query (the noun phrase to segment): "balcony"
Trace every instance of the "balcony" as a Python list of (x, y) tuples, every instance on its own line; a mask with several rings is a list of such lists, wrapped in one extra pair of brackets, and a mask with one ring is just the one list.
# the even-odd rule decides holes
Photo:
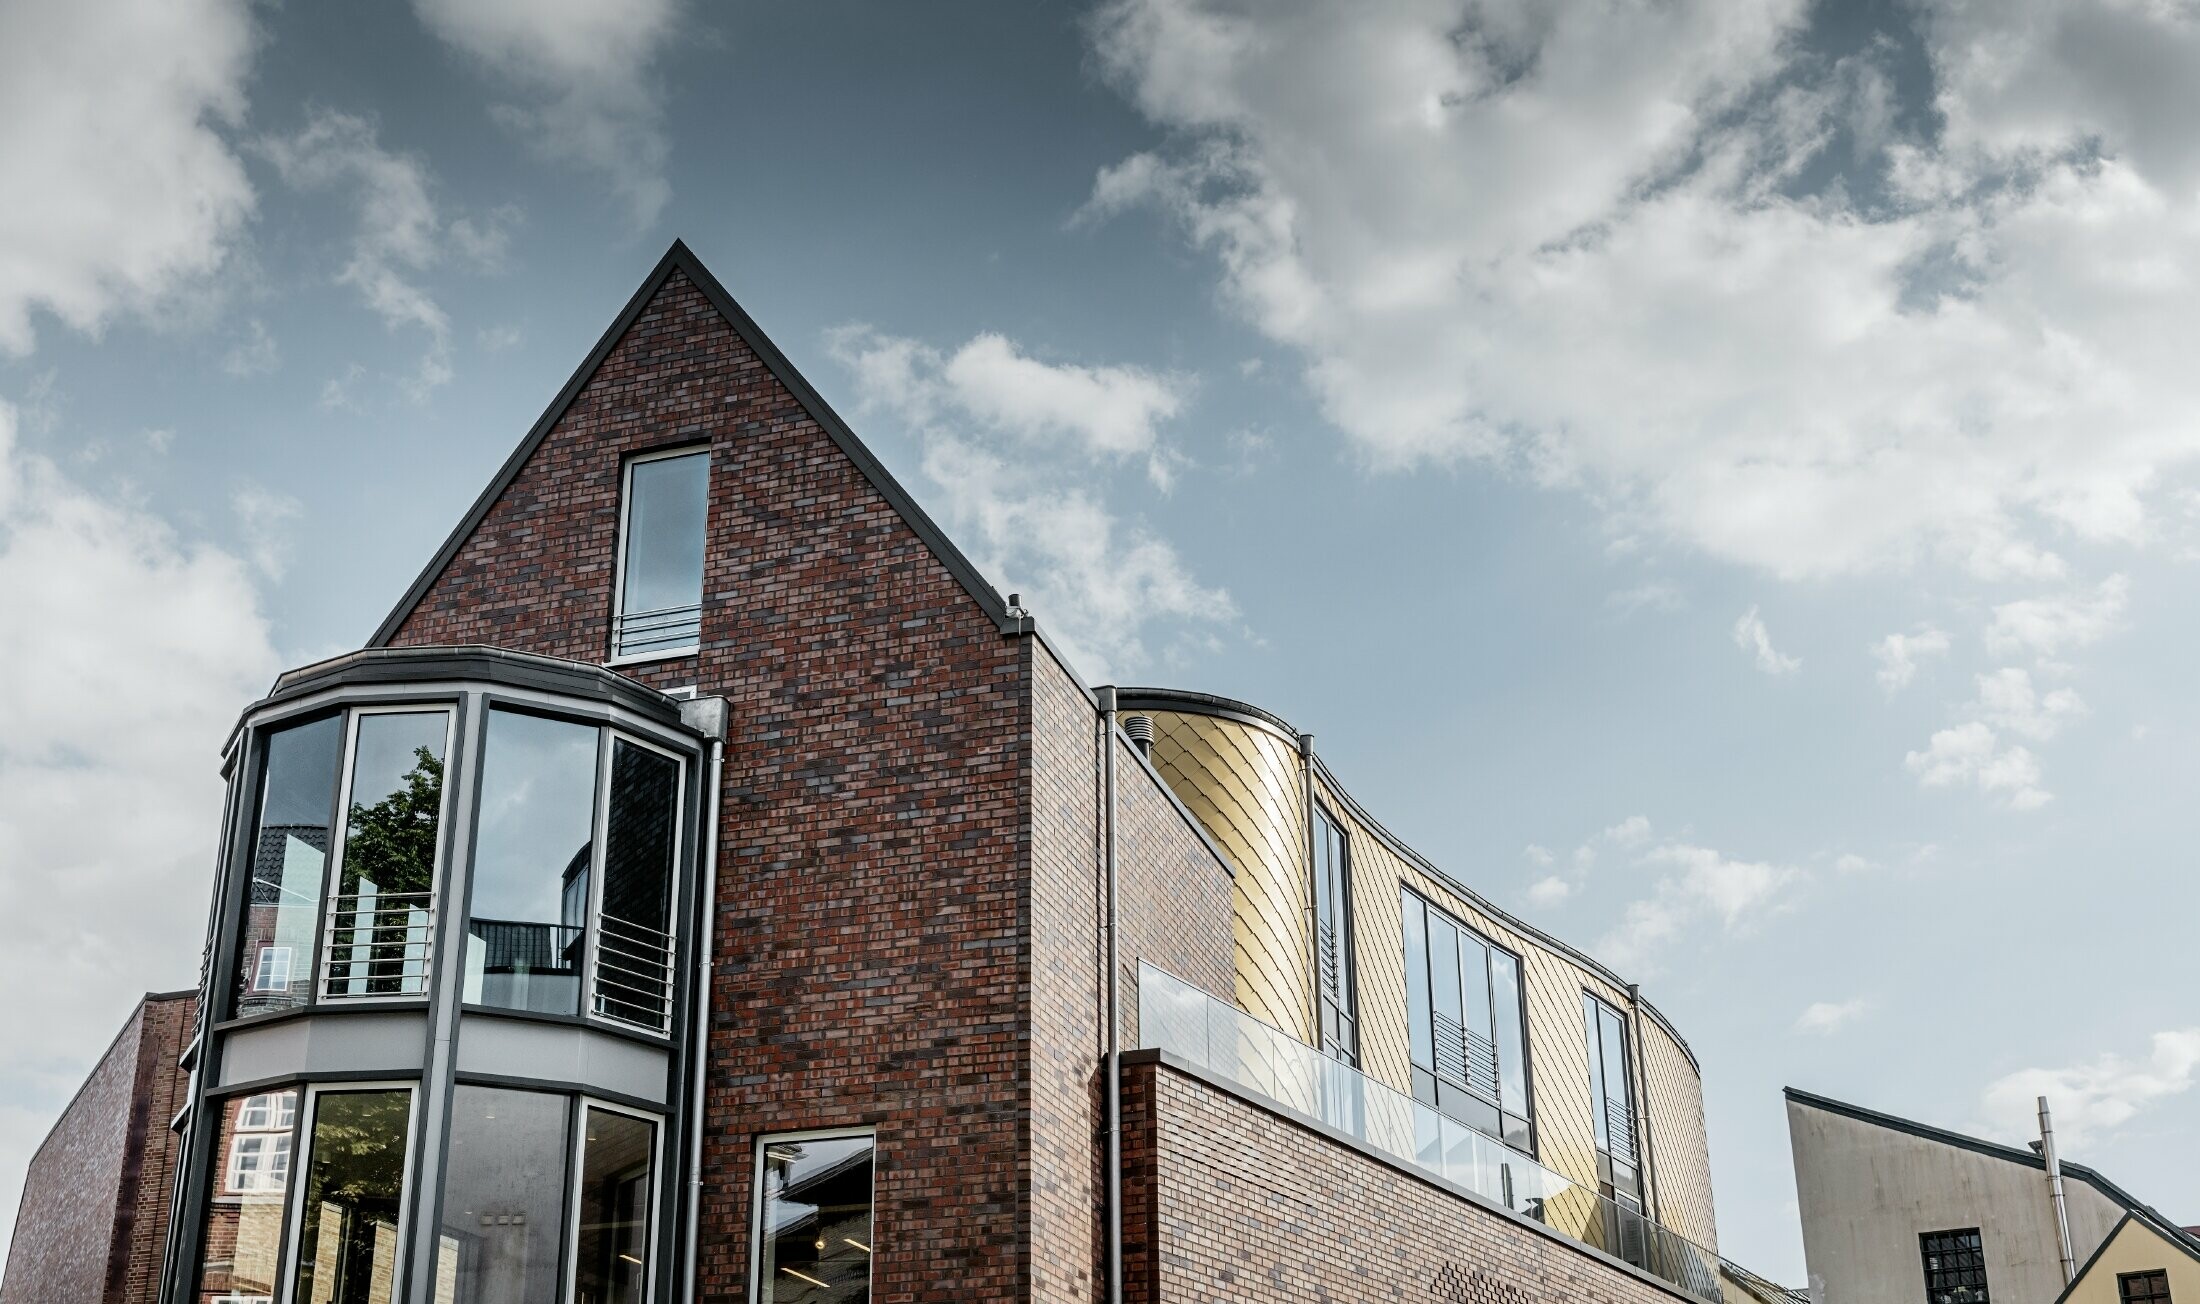
[(1159, 1052), (1293, 1114), (1343, 1134), (1403, 1166), (1441, 1180), (1640, 1269), (1700, 1299), (1720, 1301), (1719, 1257), (1647, 1217), (1420, 1103), (1159, 969), (1141, 963), (1139, 982), (1139, 1046)]

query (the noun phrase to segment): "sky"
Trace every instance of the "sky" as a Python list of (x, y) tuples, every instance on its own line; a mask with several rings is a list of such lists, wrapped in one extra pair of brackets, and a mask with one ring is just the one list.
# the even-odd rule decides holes
[(1640, 981), (1703, 1060), (1722, 1250), (1781, 1281), (1804, 1277), (1781, 1086), (2018, 1142), (2047, 1092), (2064, 1149), (2182, 1221), (2200, 1221), (2200, 1018), (2191, 995), (2200, 489), (2200, 13), (2170, 0), (1588, 0), (1169, 0), (701, 7), (672, 0), (421, 0), (364, 7), (197, 0), (0, 0), (0, 991), (0, 1151), (0, 1210), (14, 1207), (23, 1164), (140, 993), (195, 983), (229, 724), (280, 670), (361, 644), (674, 237), (683, 238), (1003, 591), (1018, 591), (1091, 682), (1162, 683), (1252, 700), (1314, 733), (1331, 768), (1392, 829), (1457, 876)]

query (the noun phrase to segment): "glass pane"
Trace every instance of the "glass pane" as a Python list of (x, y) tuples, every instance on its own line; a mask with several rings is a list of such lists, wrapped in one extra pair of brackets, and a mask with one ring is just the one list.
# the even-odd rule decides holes
[(301, 1215), (293, 1304), (392, 1304), (400, 1265), (399, 1229), (409, 1126), (410, 1092), (403, 1090), (322, 1093), (316, 1099)]
[(601, 925), (596, 976), (596, 1012), (653, 1028), (661, 1028), (669, 1015), (672, 977), (671, 892), (678, 823), (678, 762), (623, 740), (614, 740), (606, 839)]
[(791, 1141), (765, 1139), (760, 1224), (761, 1257), (758, 1276), (758, 1304), (840, 1304), (869, 1300), (872, 1206), (873, 1140), (867, 1136)]
[(641, 1304), (646, 1294), (654, 1124), (644, 1119), (590, 1107), (585, 1112), (585, 1136), (582, 1154), (574, 1296), (576, 1304)]
[(1500, 1105), (1510, 1114), (1526, 1114), (1529, 1109), (1524, 1042), (1524, 1016), (1518, 960), (1512, 954), (1493, 947), (1491, 951), (1491, 982), (1500, 1082)]
[(298, 1006), (308, 1000), (320, 900), (326, 888), (324, 880), (343, 739), (343, 717), (333, 716), (267, 734), (262, 779), (262, 801), (253, 843), (251, 873), (240, 936), (234, 1012), (243, 1015)]
[(493, 709), (488, 720), (464, 975), (464, 999), (471, 1004), (577, 1015), (591, 863), (599, 731), (596, 727)]
[(1626, 1040), (1624, 1023), (1616, 1012), (1600, 1004), (1597, 1008), (1601, 1024), (1600, 1039), (1603, 1062), (1601, 1077), (1614, 1120), (1627, 1120), (1629, 1135), (1624, 1137), (1615, 1136), (1615, 1150), (1632, 1154), (1631, 1125), (1631, 1096), (1626, 1058)]
[(1592, 997), (1584, 994), (1585, 1041), (1590, 1078), (1590, 1096), (1592, 1123), (1596, 1148), (1607, 1152), (1611, 1149), (1606, 1110), (1606, 1094), (1600, 1038), (1599, 1003)]
[(1407, 890), (1401, 894), (1409, 1033), (1412, 1060), (1415, 1065), (1434, 1071), (1434, 1045), (1430, 1022), (1429, 986), (1426, 907), (1418, 896)]
[(276, 1292), (297, 1095), (294, 1091), (233, 1099), (224, 1103), (200, 1263), (196, 1300), (204, 1302), (234, 1296), (271, 1296)]
[(330, 904), (329, 996), (424, 994), (442, 795), (447, 712), (366, 713), (358, 715), (338, 890)]
[(1497, 1073), (1489, 978), (1489, 947), (1471, 934), (1460, 933), (1460, 961), (1462, 1004), (1468, 1043), (1466, 1084), (1479, 1096), (1494, 1103), (1498, 1095)]
[(702, 598), (709, 455), (700, 452), (634, 463), (630, 466), (626, 510), (618, 650), (622, 654), (673, 650), (695, 644), (699, 633), (698, 614)]
[(550, 1094), (461, 1085), (454, 1090), (436, 1279), (438, 1304), (557, 1304), (568, 1166), (569, 1098)]

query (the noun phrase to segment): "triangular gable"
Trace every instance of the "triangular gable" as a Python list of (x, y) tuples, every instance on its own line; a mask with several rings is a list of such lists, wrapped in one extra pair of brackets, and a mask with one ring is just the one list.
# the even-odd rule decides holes
[(386, 646), (465, 545), (623, 337), (676, 272), (684, 274), (783, 387), (852, 462), (860, 474), (912, 530), (1004, 633), (1030, 629), (1028, 620), (1011, 617), (1001, 596), (842, 420), (683, 242), (676, 239), (623, 309), (367, 643), (368, 648)]
[(2200, 1268), (2200, 1244), (2181, 1229), (2171, 1228), (2136, 1210), (2126, 1212), (2076, 1273), (2072, 1281), (2057, 1298), (2056, 1304), (2063, 1304), (2083, 1292), (2113, 1300), (2116, 1286), (2110, 1281), (2103, 1291), (2094, 1289), (2093, 1274), (2098, 1267), (2104, 1274), (2131, 1271), (2134, 1266), (2127, 1261), (2132, 1247), (2121, 1243), (2128, 1237), (2143, 1238), (2160, 1248), (2163, 1259), (2157, 1260), (2150, 1256), (2144, 1261), (2147, 1267), (2169, 1267), (2168, 1255), (2175, 1253)]

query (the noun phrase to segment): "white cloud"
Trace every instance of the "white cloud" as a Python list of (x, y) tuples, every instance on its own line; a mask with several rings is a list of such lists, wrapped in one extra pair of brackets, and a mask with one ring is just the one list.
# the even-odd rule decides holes
[(1555, 875), (1538, 878), (1527, 890), (1527, 899), (1530, 905), (1539, 908), (1554, 908), (1571, 897), (1576, 887), (1565, 879)]
[(1930, 626), (1921, 626), (1909, 634), (1893, 633), (1886, 636), (1873, 646), (1872, 653), (1879, 663), (1877, 680), (1882, 689), (1892, 695), (1913, 682), (1920, 659), (1945, 655), (1951, 647), (1950, 637), (1943, 631)]
[(1552, 864), (1555, 858), (1552, 852), (1541, 845), (1532, 843), (1524, 848), (1523, 855), (1531, 864), (1546, 867)]
[[(1794, 0), (1691, 0), (1621, 7), (1319, 0), (1110, 0), (1089, 29), (1101, 70), (1173, 143), (1100, 172), (1087, 215), (1152, 205), (1215, 261), (1225, 304), (1295, 357), (1325, 414), (1376, 468), (1478, 460), (1587, 493), (1624, 525), (1782, 576), (1837, 575), (1934, 559), (1991, 579), (2058, 577), (2058, 541), (2146, 543), (2153, 495), (2200, 457), (2200, 321), (2189, 310), (2200, 251), (2200, 199), (2179, 108), (2200, 84), (2200, 40), (2181, 6), (2116, 1), (1918, 6), (1939, 95), (1918, 129), (1892, 113), (1892, 45), (1830, 60), (1801, 35), (1816, 8)], [(2153, 74), (2127, 82), (2110, 50), (2127, 51)], [(2035, 103), (2032, 71), (2051, 88)]]
[(2036, 1136), (2036, 1098), (2048, 1096), (2059, 1144), (2066, 1155), (2120, 1127), (2148, 1107), (2191, 1089), (2200, 1070), (2200, 1026), (2155, 1033), (2147, 1056), (2141, 1061), (2106, 1052), (2091, 1062), (2059, 1068), (2025, 1068), (1995, 1080), (1982, 1093), (1982, 1113), (1989, 1129), (2012, 1138)]
[(278, 666), (250, 565), (232, 553), (183, 537), (138, 507), (93, 493), (17, 443), (15, 410), (0, 403), (0, 612), (0, 815), (0, 946), (0, 983), (40, 997), (0, 1012), (0, 1037), (17, 1050), (0, 1074), (0, 1210), (11, 1209), (30, 1152), (143, 990), (194, 984), (221, 800), (217, 752), (239, 708), (262, 693)]
[(1677, 587), (1662, 581), (1652, 581), (1624, 590), (1617, 590), (1607, 594), (1604, 600), (1605, 609), (1624, 619), (1644, 610), (1667, 612), (1678, 610), (1686, 605), (1686, 599)]
[(585, 0), (414, 0), (414, 8), (424, 25), (440, 39), (486, 66), (513, 87), (523, 102), (497, 103), (491, 113), (545, 158), (578, 164), (603, 175), (622, 199), (636, 228), (655, 222), (673, 193), (665, 174), (669, 149), (663, 121), (664, 97), (652, 68), (677, 33), (681, 16), (679, 0), (632, 0), (614, 5)]
[(1808, 1006), (1795, 1021), (1794, 1028), (1797, 1032), (1823, 1036), (1832, 1034), (1864, 1014), (1870, 1006), (1862, 997), (1840, 1002), (1815, 1002)]
[(1711, 848), (1669, 840), (1649, 848), (1635, 859), (1638, 866), (1662, 871), (1650, 895), (1629, 902), (1618, 924), (1602, 938), (1592, 952), (1623, 973), (1655, 973), (1686, 931), (1714, 922), (1727, 934), (1746, 934), (1760, 919), (1783, 908), (1785, 890), (1804, 880), (1803, 872), (1795, 867), (1730, 858)]
[(2017, 744), (2003, 745), (1995, 731), (1983, 721), (1971, 721), (1933, 733), (1924, 752), (1912, 751), (1905, 755), (1905, 768), (1925, 787), (1975, 785), (1981, 793), (2000, 799), (2008, 808), (2021, 811), (2037, 809), (2053, 799), (2042, 786), (2042, 770), (2029, 749)]
[(1619, 823), (1604, 829), (1600, 836), (1606, 842), (1619, 847), (1630, 849), (1638, 848), (1646, 844), (1653, 835), (1652, 825), (1646, 817), (1638, 814), (1628, 817)]
[(222, 364), (224, 372), (234, 377), (245, 378), (272, 373), (279, 365), (280, 355), (277, 341), (258, 318), (248, 320), (245, 336), (224, 353)]
[(2128, 601), (2129, 586), (2127, 578), (2120, 574), (2108, 577), (2090, 592), (2076, 592), (2060, 596), (2027, 599), (1996, 605), (1985, 636), (1988, 649), (2001, 654), (2028, 652), (2045, 658), (2095, 643), (2115, 629)]
[(0, 353), (25, 354), (34, 346), (34, 312), (50, 312), (73, 329), (95, 332), (118, 314), (159, 312), (181, 294), (204, 288), (229, 261), (256, 200), (244, 168), (223, 132), (238, 127), (246, 108), (245, 87), (258, 41), (250, 5), (240, 0), (76, 0), (69, 4), (0, 4), (0, 160), (7, 161), (0, 213)]
[(500, 353), (518, 346), (524, 338), (520, 325), (508, 323), (482, 328), (477, 332), (477, 343), (485, 352)]
[(1801, 669), (1801, 659), (1779, 653), (1773, 645), (1767, 628), (1756, 606), (1752, 606), (1734, 625), (1731, 635), (1737, 647), (1752, 654), (1756, 667), (1764, 673), (1777, 676), (1791, 674)]
[(238, 520), (240, 533), (256, 568), (270, 579), (281, 579), (287, 563), (289, 525), (303, 515), (304, 505), (296, 498), (249, 480), (239, 484), (232, 494), (231, 506)]
[(2043, 694), (2036, 691), (2028, 671), (2021, 668), (2004, 668), (1977, 677), (1980, 715), (1990, 723), (2038, 741), (2050, 740), (2066, 721), (2083, 716), (2087, 708), (2073, 689), (2054, 689)]
[(1017, 592), (1085, 673), (1103, 680), (1153, 664), (1160, 652), (1147, 641), (1150, 627), (1172, 626), (1180, 639), (1212, 639), (1212, 626), (1236, 617), (1227, 592), (1198, 583), (1170, 543), (1135, 525), (1125, 525), (1092, 490), (1092, 467), (1143, 456), (1149, 481), (1164, 489), (1177, 462), (1159, 439), (1156, 424), (1177, 412), (1184, 382), (1132, 367), (1095, 367), (1039, 362), (1000, 336), (980, 335), (952, 354), (858, 325), (831, 331), (827, 346), (855, 377), (861, 407), (906, 421), (923, 443), (923, 472), (938, 487), (943, 517), (988, 572)]

